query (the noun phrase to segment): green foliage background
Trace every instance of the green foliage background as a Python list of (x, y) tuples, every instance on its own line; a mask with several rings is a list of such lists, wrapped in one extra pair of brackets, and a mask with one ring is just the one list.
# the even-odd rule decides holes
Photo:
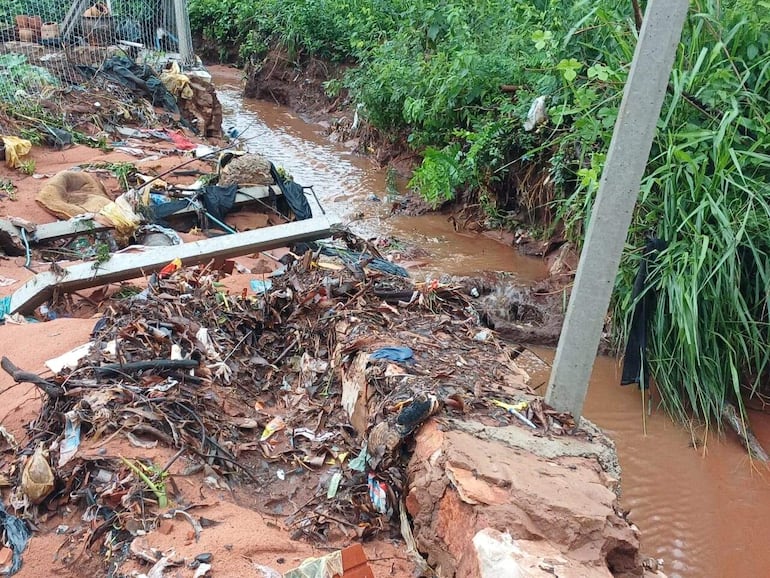
[[(193, 29), (223, 46), (240, 45), (240, 59), (260, 58), (272, 43), (282, 43), (297, 62), (311, 56), (353, 65), (334, 85), (346, 87), (371, 124), (393, 138), (405, 138), (424, 158), (411, 183), (435, 206), (460, 196), (469, 203), (476, 198), (498, 225), (530, 219), (563, 226), (568, 236), (579, 243), (593, 203), (637, 37), (630, 0), (535, 0), (515, 2), (492, 0), (189, 0)], [(654, 235), (670, 243), (652, 268), (649, 288), (658, 294), (648, 358), (666, 409), (683, 420), (691, 411), (708, 422), (717, 417), (725, 400), (742, 402), (743, 394), (757, 394), (767, 377), (770, 336), (768, 287), (770, 283), (770, 110), (767, 99), (770, 80), (770, 1), (693, 0), (618, 279), (611, 319), (619, 344), (624, 340), (634, 302), (630, 292), (645, 236)], [(547, 97), (548, 122), (528, 133), (522, 126), (531, 103), (538, 96)]]

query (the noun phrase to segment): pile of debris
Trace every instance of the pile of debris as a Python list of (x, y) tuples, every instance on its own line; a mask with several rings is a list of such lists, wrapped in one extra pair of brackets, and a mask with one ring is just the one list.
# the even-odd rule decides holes
[[(237, 480), (253, 485), (258, 507), (272, 514), (282, 514), (295, 537), (317, 541), (364, 540), (378, 534), (403, 536), (416, 554), (405, 504), (406, 468), (416, 432), (430, 416), (472, 420), (492, 426), (512, 425), (550, 436), (567, 436), (575, 429), (570, 417), (551, 410), (525, 386), (526, 376), (513, 361), (525, 350), (502, 344), (479, 321), (472, 294), (458, 286), (410, 282), (359, 239), (345, 233), (350, 246), (332, 245), (292, 260), (276, 275), (252, 282), (252, 290), (233, 295), (221, 287), (223, 272), (212, 265), (182, 269), (173, 264), (151, 278), (145, 291), (112, 303), (93, 329), (92, 342), (49, 363), (56, 376), (47, 380), (21, 370), (6, 358), (2, 366), (17, 381), (31, 381), (45, 393), (43, 405), (23, 444), (9, 441), (1, 475), (16, 514), (31, 521), (70, 502), (81, 507), (89, 524), (67, 539), (70, 545), (128, 555), (128, 543), (169, 514), (185, 509), (168, 468), (183, 455), (213, 484), (225, 487)], [(77, 451), (86, 440), (108, 440), (123, 436), (133, 447), (148, 448), (160, 445), (179, 449), (169, 463), (107, 458)]]
[(58, 148), (78, 142), (105, 149), (114, 135), (120, 143), (119, 126), (135, 126), (147, 128), (176, 127), (206, 138), (222, 138), (222, 108), (209, 77), (197, 71), (182, 71), (177, 62), (168, 62), (161, 68), (138, 62), (116, 49), (114, 54), (93, 65), (72, 63), (66, 60), (51, 66), (51, 62), (29, 59), (27, 55), (16, 53), (0, 54), (0, 67), (7, 71), (0, 78), (0, 134), (37, 134), (40, 142)]

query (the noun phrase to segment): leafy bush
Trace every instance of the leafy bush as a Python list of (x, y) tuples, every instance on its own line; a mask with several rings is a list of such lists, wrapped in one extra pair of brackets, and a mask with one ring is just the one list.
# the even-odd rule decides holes
[(30, 93), (40, 92), (45, 87), (58, 85), (59, 81), (44, 68), (29, 64), (25, 55), (14, 53), (0, 54), (0, 101), (14, 101), (18, 100), (25, 101), (29, 99), (25, 96)]
[(205, 40), (216, 42), (221, 46), (221, 56), (226, 56), (233, 46), (241, 45), (240, 56), (242, 60), (262, 51), (274, 41), (284, 44), (292, 58), (311, 56), (336, 61), (348, 61), (386, 37), (387, 32), (396, 28), (406, 3), (401, 0), (249, 0), (188, 0), (192, 31)]

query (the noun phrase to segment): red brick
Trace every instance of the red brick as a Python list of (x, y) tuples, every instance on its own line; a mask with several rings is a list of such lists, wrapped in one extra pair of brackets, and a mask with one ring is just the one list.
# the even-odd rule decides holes
[(374, 578), (374, 574), (368, 563), (368, 559), (365, 552), (360, 544), (354, 544), (342, 550), (343, 572), (343, 576), (338, 578)]

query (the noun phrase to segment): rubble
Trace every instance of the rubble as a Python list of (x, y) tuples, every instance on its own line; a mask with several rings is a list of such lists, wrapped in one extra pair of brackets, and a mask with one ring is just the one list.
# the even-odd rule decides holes
[[(441, 576), (482, 577), (480, 562), (466, 554), (478, 533), (486, 531), (509, 532), (519, 540), (535, 542), (534, 549), (558, 551), (564, 568), (580, 568), (579, 573), (558, 575), (603, 576), (629, 574), (639, 568), (638, 536), (617, 509), (616, 478), (601, 467), (600, 456), (607, 456), (607, 440), (601, 434), (591, 441), (583, 440), (582, 457), (570, 451), (554, 451), (552, 446), (539, 455), (541, 443), (548, 448), (550, 440), (535, 437), (514, 426), (491, 427), (453, 419), (442, 423), (430, 422), (419, 432), (408, 469), (408, 489), (406, 505), (413, 519), (417, 544)], [(505, 430), (516, 431), (514, 438), (530, 440), (525, 444), (506, 443)]]

